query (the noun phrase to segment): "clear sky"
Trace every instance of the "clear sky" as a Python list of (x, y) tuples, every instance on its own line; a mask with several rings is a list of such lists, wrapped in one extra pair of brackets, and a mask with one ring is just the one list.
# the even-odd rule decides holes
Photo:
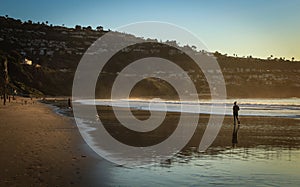
[(278, 57), (285, 57), (290, 60), (292, 56), (300, 61), (300, 0), (206, 0), (185, 0), (109, 0), (105, 1), (97, 0), (90, 1), (68, 0), (53, 0), (49, 1), (41, 0), (28, 0), (24, 1), (18, 0), (0, 0), (0, 15), (5, 15), (25, 21), (30, 19), (35, 22), (40, 21), (47, 21), (55, 25), (64, 25), (72, 27), (77, 24), (86, 26), (90, 25), (94, 28), (99, 25), (105, 26), (103, 28), (113, 30), (117, 27), (135, 22), (146, 21), (160, 21), (172, 23), (185, 28), (200, 38), (207, 46), (210, 51), (218, 51), (232, 55), (235, 53), (241, 56), (251, 55), (255, 57), (265, 58), (271, 55)]

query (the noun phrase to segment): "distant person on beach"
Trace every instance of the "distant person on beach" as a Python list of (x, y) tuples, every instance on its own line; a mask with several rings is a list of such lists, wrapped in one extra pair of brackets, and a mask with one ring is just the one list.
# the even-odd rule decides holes
[(72, 108), (71, 100), (72, 99), (68, 98), (68, 107), (71, 108)]
[(239, 125), (240, 123), (240, 122), (238, 118), (238, 111), (240, 110), (238, 105), (237, 104), (236, 100), (234, 103), (233, 110), (234, 124), (235, 126), (236, 124), (236, 119), (238, 123)]

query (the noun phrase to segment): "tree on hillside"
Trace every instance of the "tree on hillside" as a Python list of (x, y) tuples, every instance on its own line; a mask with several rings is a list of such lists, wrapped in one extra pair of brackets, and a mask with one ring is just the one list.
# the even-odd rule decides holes
[(101, 26), (99, 26), (95, 29), (98, 31), (103, 31), (103, 27)]
[(268, 60), (272, 60), (273, 56), (274, 55), (269, 55), (271, 56), (266, 59)]
[(194, 45), (191, 46), (194, 51), (198, 50), (196, 49), (198, 48)]
[(220, 52), (216, 51), (215, 50), (214, 56), (221, 56), (222, 54)]
[(293, 57), (291, 59), (293, 62), (295, 58)]
[(75, 28), (75, 30), (81, 30), (82, 27), (80, 25), (76, 25)]

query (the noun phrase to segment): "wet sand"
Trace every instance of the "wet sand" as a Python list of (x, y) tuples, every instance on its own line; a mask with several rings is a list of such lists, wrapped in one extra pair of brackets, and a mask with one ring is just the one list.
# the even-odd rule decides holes
[[(300, 148), (300, 120), (296, 119), (276, 117), (262, 117), (240, 116), (240, 120), (241, 122), (238, 133), (238, 140), (237, 147), (245, 147), (247, 148), (259, 146), (270, 146)], [(98, 107), (98, 111), (100, 114), (100, 118), (108, 131), (118, 139), (126, 143), (138, 146), (145, 144), (148, 145), (154, 144), (167, 137), (175, 130), (179, 117), (179, 113), (168, 113), (165, 120), (160, 127), (149, 133), (140, 135), (124, 128), (120, 125), (110, 107)], [(222, 127), (217, 137), (211, 147), (219, 147), (228, 148), (232, 147), (233, 120), (233, 116), (225, 116)], [(210, 115), (201, 114), (199, 117), (199, 122), (196, 130), (187, 147), (197, 147), (200, 142), (207, 125)], [(147, 119), (149, 116), (149, 111), (132, 111), (135, 116), (139, 119)], [(187, 128), (190, 124), (186, 124)], [(118, 134), (122, 134), (122, 136), (118, 136)], [(139, 141), (136, 140), (140, 137)]]
[[(0, 158), (0, 186), (78, 186), (121, 185), (112, 176), (116, 173), (132, 173), (134, 170), (123, 169), (107, 162), (96, 155), (87, 145), (82, 139), (74, 122), (71, 117), (66, 117), (55, 114), (50, 106), (37, 102), (31, 104), (29, 99), (26, 105), (20, 103), (10, 103), (6, 106), (0, 105), (0, 147), (1, 151)], [(241, 117), (241, 125), (238, 134), (238, 143), (236, 146), (241, 148), (254, 147), (282, 147), (299, 149), (300, 145), (300, 120), (283, 118), (245, 117)], [(113, 114), (110, 107), (99, 107), (100, 117), (109, 132), (110, 131), (122, 141), (126, 141), (129, 144), (141, 143), (154, 144), (159, 139), (163, 140), (164, 136), (172, 132), (176, 126), (176, 122), (178, 119), (178, 113), (169, 113), (163, 125), (157, 132), (148, 134), (148, 136), (138, 136), (120, 127)], [(228, 115), (225, 119), (221, 130), (212, 147), (208, 149), (206, 154), (216, 155), (220, 150), (232, 149), (232, 117)], [(200, 120), (197, 130), (186, 148), (189, 149), (198, 146), (209, 116), (207, 115), (200, 115)], [(147, 111), (133, 111), (134, 115), (141, 119), (146, 119), (148, 115)], [(147, 177), (147, 171), (139, 177)]]
[[(258, 117), (240, 116), (241, 123), (240, 128), (238, 132), (238, 142), (237, 147), (244, 147), (248, 148), (260, 146), (280, 147), (291, 148), (300, 148), (300, 136), (299, 138), (300, 130), (300, 120), (296, 119), (275, 117)], [(233, 121), (231, 116), (226, 116), (221, 130), (213, 145), (218, 146), (218, 145), (223, 146), (225, 145), (224, 142), (230, 142), (231, 138), (232, 137), (227, 135), (230, 133), (232, 134), (233, 128), (232, 121)]]

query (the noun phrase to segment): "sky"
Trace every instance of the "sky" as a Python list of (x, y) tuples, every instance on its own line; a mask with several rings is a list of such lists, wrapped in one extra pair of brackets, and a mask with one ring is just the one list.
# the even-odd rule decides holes
[[(287, 59), (294, 57), (300, 61), (300, 0), (206, 0), (142, 0), (109, 0), (105, 1), (97, 0), (88, 1), (72, 0), (53, 0), (49, 1), (41, 0), (29, 0), (25, 1), (13, 0), (0, 0), (0, 15), (5, 15), (25, 21), (30, 20), (37, 22), (43, 22), (47, 21), (51, 24), (56, 25), (64, 25), (70, 27), (77, 25), (96, 27), (100, 25), (107, 29), (113, 30), (121, 26), (137, 22), (148, 21), (156, 21), (172, 23), (186, 29), (195, 35), (205, 44), (209, 51), (217, 51), (231, 55), (236, 54), (239, 56), (245, 56), (252, 55), (253, 57), (266, 58), (272, 55), (275, 57), (284, 57)], [(184, 39), (180, 38), (177, 40), (184, 45)]]

